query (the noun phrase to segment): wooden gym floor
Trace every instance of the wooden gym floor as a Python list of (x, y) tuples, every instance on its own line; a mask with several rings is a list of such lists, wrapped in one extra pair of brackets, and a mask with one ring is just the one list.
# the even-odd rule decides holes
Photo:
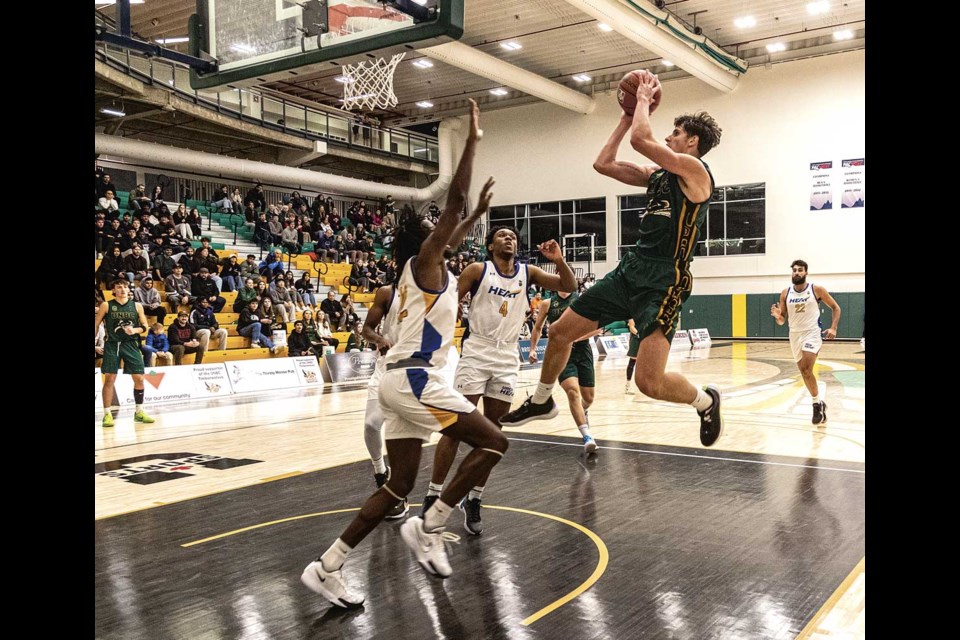
[[(363, 610), (340, 611), (299, 584), (299, 572), (334, 540), (375, 486), (361, 431), (366, 390), (286, 392), (222, 402), (154, 407), (155, 425), (134, 425), (128, 409), (108, 431), (95, 422), (96, 556), (96, 634), (98, 638), (790, 638), (861, 638), (864, 633), (865, 466), (864, 354), (856, 343), (828, 343), (821, 352), (818, 372), (828, 405), (828, 426), (810, 425), (811, 406), (785, 342), (735, 342), (671, 356), (669, 369), (684, 372), (695, 384), (716, 383), (724, 390), (724, 435), (714, 448), (700, 448), (693, 409), (624, 394), (625, 357), (598, 362), (597, 400), (590, 412), (592, 430), (601, 447), (597, 456), (584, 460), (570, 413), (508, 431), (513, 445), (484, 491), (484, 535), (468, 536), (456, 510), (447, 529), (462, 538), (449, 547), (455, 575), (443, 582), (424, 574), (398, 536), (398, 522), (385, 522), (352, 553), (345, 566), (345, 576), (368, 596)], [(412, 503), (419, 505), (427, 484), (434, 448), (426, 447)], [(522, 387), (532, 388), (539, 370), (521, 372)]]

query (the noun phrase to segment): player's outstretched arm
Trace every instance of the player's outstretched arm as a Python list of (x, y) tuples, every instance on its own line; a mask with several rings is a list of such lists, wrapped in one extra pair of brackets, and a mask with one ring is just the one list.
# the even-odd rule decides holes
[(593, 167), (597, 172), (629, 185), (647, 187), (650, 176), (661, 167), (654, 165), (646, 165), (642, 166), (617, 159), (617, 152), (622, 141), (632, 124), (632, 118), (626, 114), (622, 114), (614, 131), (603, 147), (594, 163)]
[(536, 346), (540, 339), (545, 321), (549, 311), (550, 303), (550, 299), (543, 299), (540, 304), (538, 316), (531, 331), (530, 342), (530, 351), (528, 361), (532, 364), (536, 363), (538, 359), (536, 351)]
[(385, 285), (377, 289), (374, 300), (366, 315), (365, 321), (362, 328), (362, 334), (364, 338), (377, 344), (378, 350), (384, 353), (392, 346), (377, 329), (380, 325), (383, 318), (389, 309), (392, 297), (393, 289), (391, 285)]
[(840, 306), (827, 290), (823, 287), (818, 285), (814, 285), (814, 292), (817, 298), (825, 303), (832, 310), (832, 318), (831, 327), (824, 331), (824, 337), (829, 340), (836, 338), (841, 312)]
[(576, 277), (572, 270), (563, 258), (562, 252), (556, 240), (549, 240), (537, 246), (543, 256), (555, 264), (557, 270), (556, 274), (550, 274), (535, 266), (528, 266), (531, 283), (550, 290), (561, 291), (567, 293), (576, 291), (577, 287)]

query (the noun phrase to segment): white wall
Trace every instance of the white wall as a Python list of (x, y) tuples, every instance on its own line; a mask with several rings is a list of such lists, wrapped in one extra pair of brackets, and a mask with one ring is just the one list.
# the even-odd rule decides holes
[[(665, 82), (661, 106), (651, 118), (656, 135), (668, 135), (675, 115), (700, 110), (711, 112), (723, 129), (721, 143), (705, 157), (718, 185), (766, 182), (766, 255), (695, 258), (692, 268), (695, 279), (693, 294), (758, 293), (778, 291), (789, 284), (789, 263), (799, 257), (810, 263), (811, 279), (819, 281), (833, 291), (864, 291), (865, 249), (865, 209), (810, 212), (810, 162), (834, 160), (834, 185), (841, 181), (840, 160), (865, 155), (864, 109), (865, 105), (864, 52), (859, 51), (749, 69), (734, 92), (726, 95), (693, 78)], [(607, 196), (607, 252), (614, 260), (594, 266), (599, 276), (614, 268), (619, 232), (616, 196), (642, 191), (593, 172), (592, 162), (621, 115), (614, 93), (597, 94), (598, 110), (587, 117), (546, 103), (481, 113), (484, 138), (479, 146), (475, 165), (473, 202), (487, 175), (496, 176), (494, 205)], [(624, 141), (619, 158), (640, 163), (646, 161)]]

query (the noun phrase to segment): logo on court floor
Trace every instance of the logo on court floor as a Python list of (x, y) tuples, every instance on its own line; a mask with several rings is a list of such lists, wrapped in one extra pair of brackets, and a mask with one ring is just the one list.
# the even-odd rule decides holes
[(218, 470), (224, 470), (261, 462), (261, 460), (227, 458), (214, 455), (199, 454), (187, 452), (151, 454), (96, 464), (95, 465), (95, 475), (117, 478), (140, 485), (147, 485), (195, 475), (195, 473), (187, 473), (188, 470), (200, 471), (202, 468)]

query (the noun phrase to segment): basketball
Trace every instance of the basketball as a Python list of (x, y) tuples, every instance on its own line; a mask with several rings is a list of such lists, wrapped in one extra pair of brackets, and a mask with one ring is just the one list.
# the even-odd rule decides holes
[[(622, 109), (626, 115), (632, 116), (635, 110), (637, 102), (636, 93), (642, 78), (647, 73), (655, 79), (657, 77), (647, 70), (636, 70), (628, 73), (623, 77), (618, 86), (617, 95), (618, 101)], [(662, 91), (657, 79), (657, 88), (654, 94), (654, 98), (650, 105), (649, 113), (652, 114), (660, 103)]]

